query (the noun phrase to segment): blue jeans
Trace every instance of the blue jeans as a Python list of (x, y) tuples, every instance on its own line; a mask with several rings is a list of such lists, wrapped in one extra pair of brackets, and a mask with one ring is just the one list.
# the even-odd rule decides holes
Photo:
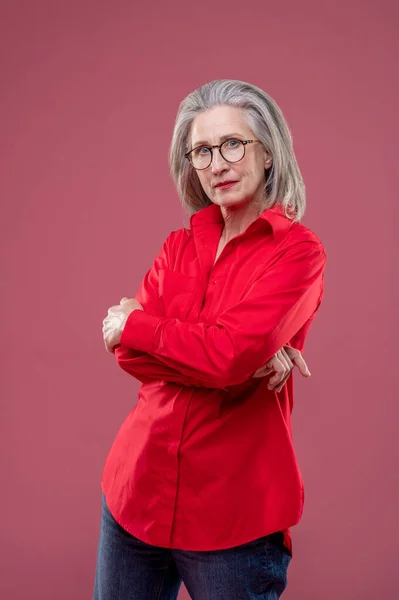
[(287, 570), (291, 556), (282, 544), (282, 534), (278, 533), (263, 537), (246, 544), (229, 549), (213, 551), (188, 551), (168, 549), (146, 544), (124, 530), (110, 514), (103, 495), (101, 522), (93, 600), (176, 600), (183, 581), (193, 600), (277, 600), (287, 586)]

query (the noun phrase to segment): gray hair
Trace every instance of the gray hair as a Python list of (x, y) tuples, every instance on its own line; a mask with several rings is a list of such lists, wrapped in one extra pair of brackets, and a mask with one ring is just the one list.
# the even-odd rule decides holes
[(249, 125), (257, 137), (272, 157), (272, 166), (265, 171), (265, 199), (264, 209), (279, 205), (283, 207), (285, 214), (297, 222), (301, 219), (305, 211), (306, 199), (305, 187), (294, 152), (291, 132), (282, 112), (273, 99), (261, 89), (251, 84), (242, 81), (221, 79), (207, 83), (190, 93), (180, 104), (176, 118), (169, 154), (170, 171), (177, 188), (183, 206), (190, 215), (211, 204), (210, 200), (203, 190), (196, 172), (184, 155), (190, 149), (188, 145), (193, 119), (201, 112), (222, 105), (236, 107), (242, 109)]

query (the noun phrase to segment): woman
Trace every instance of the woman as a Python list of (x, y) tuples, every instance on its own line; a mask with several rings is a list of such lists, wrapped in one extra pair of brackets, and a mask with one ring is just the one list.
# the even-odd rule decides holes
[(278, 599), (287, 584), (287, 570), (292, 554), (289, 528), (299, 522), (303, 507), (303, 484), (292, 446), (290, 416), (293, 404), (292, 370), (294, 362), (305, 376), (309, 374), (300, 353), (307, 332), (322, 298), (325, 254), (320, 240), (299, 222), (305, 209), (305, 191), (293, 150), (290, 132), (279, 108), (269, 96), (253, 85), (233, 80), (215, 80), (194, 91), (179, 105), (170, 152), (171, 171), (183, 204), (191, 215), (190, 227), (171, 232), (133, 299), (122, 298), (119, 305), (111, 307), (103, 323), (104, 344), (115, 355), (120, 367), (141, 381), (139, 400), (123, 424), (108, 455), (102, 479), (103, 508), (94, 597), (98, 600), (136, 600), (175, 599), (183, 580), (193, 600)]

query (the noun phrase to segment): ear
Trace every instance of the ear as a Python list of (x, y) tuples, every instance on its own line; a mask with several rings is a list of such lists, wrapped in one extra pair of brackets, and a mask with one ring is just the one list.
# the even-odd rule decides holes
[(272, 164), (272, 157), (270, 153), (266, 150), (264, 152), (264, 162), (265, 168), (266, 170), (270, 168)]

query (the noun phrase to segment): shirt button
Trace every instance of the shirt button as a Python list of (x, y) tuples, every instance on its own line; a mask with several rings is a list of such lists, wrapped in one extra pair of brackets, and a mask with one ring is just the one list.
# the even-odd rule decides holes
[(215, 280), (214, 279), (213, 284), (215, 284), (219, 281), (217, 280)]

